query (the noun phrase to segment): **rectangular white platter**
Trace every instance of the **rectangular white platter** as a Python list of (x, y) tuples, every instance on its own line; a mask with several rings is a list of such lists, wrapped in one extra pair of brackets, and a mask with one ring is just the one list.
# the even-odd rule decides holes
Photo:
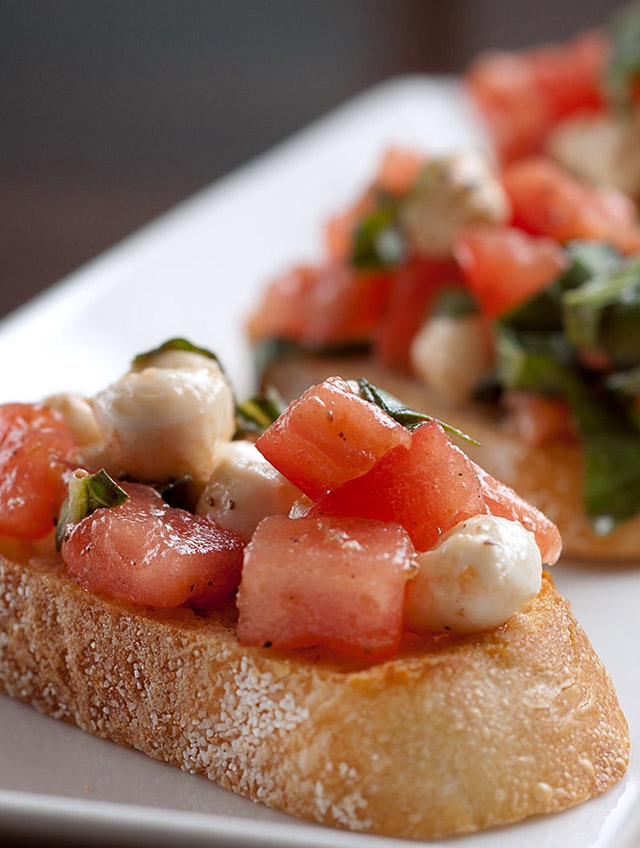
[[(395, 143), (438, 152), (483, 142), (458, 82), (448, 78), (400, 77), (363, 94), (272, 151), (209, 188), (84, 267), (0, 323), (0, 402), (37, 399), (62, 389), (92, 393), (125, 371), (132, 356), (178, 334), (219, 352), (241, 395), (251, 389), (250, 357), (243, 336), (243, 321), (267, 278), (297, 261), (314, 261), (321, 253), (321, 223), (351, 200), (371, 176), (383, 150)], [(40, 838), (45, 845), (55, 837), (70, 844), (98, 839), (113, 844), (196, 846), (391, 848), (408, 842), (346, 833), (300, 822), (224, 791), (204, 778), (194, 777), (39, 714), (26, 705), (0, 696), (0, 842), (4, 835)], [(637, 848), (640, 844), (640, 682), (640, 567), (592, 566), (564, 562), (555, 569), (556, 584), (572, 601), (575, 611), (612, 676), (631, 727), (633, 753), (629, 774), (614, 790), (573, 810), (489, 832), (441, 842), (452, 848)]]

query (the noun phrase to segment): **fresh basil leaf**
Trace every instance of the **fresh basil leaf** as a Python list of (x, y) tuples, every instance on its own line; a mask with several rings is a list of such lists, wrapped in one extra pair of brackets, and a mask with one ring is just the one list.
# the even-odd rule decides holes
[(562, 330), (563, 325), (562, 310), (563, 292), (575, 288), (600, 275), (613, 271), (620, 263), (620, 255), (609, 245), (603, 243), (576, 240), (567, 244), (566, 251), (570, 263), (566, 271), (545, 289), (529, 300), (511, 310), (500, 318), (500, 324), (517, 331), (554, 332)]
[(640, 367), (636, 367), (628, 370), (617, 372), (608, 376), (605, 380), (605, 385), (608, 390), (632, 397), (640, 397)]
[(611, 395), (599, 393), (585, 383), (575, 379), (567, 384), (566, 395), (577, 423), (585, 453), (585, 487), (584, 494), (585, 510), (596, 532), (603, 535), (611, 531), (619, 523), (631, 518), (640, 512), (640, 434), (632, 419), (625, 410), (617, 406)]
[(554, 281), (545, 289), (529, 300), (515, 307), (500, 317), (499, 324), (517, 331), (552, 332), (561, 330), (562, 326), (561, 301), (562, 295), (562, 289), (558, 281)]
[(581, 240), (573, 240), (566, 245), (566, 252), (570, 262), (569, 266), (558, 279), (560, 286), (564, 291), (578, 287), (596, 277), (612, 272), (621, 264), (622, 258), (620, 254), (613, 246), (604, 242)]
[(375, 270), (400, 264), (406, 259), (408, 251), (407, 243), (398, 221), (398, 200), (387, 194), (380, 192), (376, 208), (359, 222), (355, 229), (350, 263), (356, 268), (362, 270)]
[(411, 431), (428, 421), (435, 421), (451, 434), (477, 446), (480, 443), (460, 430), (438, 419), (410, 408), (392, 394), (374, 385), (365, 378), (361, 378), (356, 381), (357, 393), (364, 399), (376, 405), (397, 422)]
[(615, 108), (626, 111), (632, 108), (634, 101), (634, 90), (640, 78), (640, 3), (634, 2), (622, 8), (612, 17), (609, 27), (612, 43), (611, 53), (604, 75), (605, 91), (610, 102)]
[(559, 395), (564, 393), (567, 369), (573, 359), (572, 351), (561, 333), (550, 334), (529, 332), (516, 332), (510, 328), (497, 325), (496, 332), (497, 373), (499, 381), (504, 389), (537, 392), (543, 394)]
[(479, 311), (477, 302), (469, 290), (459, 286), (449, 285), (445, 285), (436, 296), (431, 314), (435, 316), (441, 316), (453, 318), (461, 318), (470, 315), (475, 314)]
[(78, 522), (99, 508), (111, 508), (124, 504), (130, 497), (104, 469), (92, 474), (78, 468), (71, 476), (69, 480), (68, 494), (62, 506), (56, 529), (56, 549), (60, 550), (68, 526)]
[(585, 456), (585, 474), (583, 496), (585, 511), (596, 532), (604, 533), (640, 512), (640, 434), (627, 408), (616, 402), (615, 397), (600, 386), (588, 381), (584, 373), (572, 362), (570, 352), (561, 336), (546, 336), (542, 334), (519, 334), (503, 328), (498, 337), (498, 366), (503, 386), (508, 389), (533, 391), (563, 397), (568, 401), (576, 422)]
[(172, 478), (166, 481), (153, 483), (153, 486), (158, 492), (166, 503), (171, 506), (192, 511), (191, 498), (189, 494), (189, 487), (193, 480), (192, 475), (185, 475), (178, 478)]
[(568, 340), (580, 351), (604, 351), (618, 367), (625, 368), (640, 364), (640, 257), (628, 261), (609, 274), (603, 274), (564, 294), (562, 299), (564, 328)]
[(212, 352), (205, 348), (196, 346), (189, 341), (183, 338), (173, 338), (168, 340), (158, 347), (146, 352), (136, 355), (132, 363), (136, 368), (142, 368), (149, 364), (156, 355), (168, 351), (177, 350), (195, 353), (214, 360), (222, 369), (219, 358)]
[(287, 405), (275, 388), (269, 386), (264, 395), (251, 397), (236, 405), (236, 416), (239, 434), (252, 433), (262, 434), (285, 410)]

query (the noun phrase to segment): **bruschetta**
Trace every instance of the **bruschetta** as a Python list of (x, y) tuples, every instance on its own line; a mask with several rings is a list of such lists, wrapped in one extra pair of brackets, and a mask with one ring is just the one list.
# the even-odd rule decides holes
[(570, 807), (612, 787), (626, 771), (629, 748), (627, 725), (608, 674), (544, 568), (560, 556), (561, 539), (553, 522), (471, 461), (455, 443), (465, 436), (432, 417), (410, 409), (365, 379), (350, 382), (333, 375), (283, 409), (276, 394), (238, 404), (215, 357), (179, 339), (137, 359), (130, 372), (90, 399), (64, 394), (37, 404), (15, 403), (0, 408), (0, 688), (54, 717), (211, 779), (232, 791), (304, 818), (355, 831), (418, 838), (464, 833)]

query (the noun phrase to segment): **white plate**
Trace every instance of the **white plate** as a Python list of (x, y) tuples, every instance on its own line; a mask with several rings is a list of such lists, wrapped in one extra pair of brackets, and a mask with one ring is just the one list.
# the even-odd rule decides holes
[[(208, 189), (76, 273), (0, 324), (0, 401), (35, 399), (65, 389), (93, 392), (124, 371), (132, 355), (177, 334), (218, 351), (242, 394), (250, 389), (249, 357), (242, 335), (242, 321), (266, 278), (291, 263), (319, 256), (321, 224), (330, 213), (341, 208), (369, 178), (383, 149), (395, 142), (430, 150), (448, 150), (480, 139), (456, 81), (444, 78), (405, 77), (390, 81), (357, 98), (285, 144)], [(370, 848), (408, 844), (400, 841), (345, 833), (302, 823), (233, 795), (210, 783), (42, 716), (24, 704), (0, 696), (0, 834), (88, 839), (143, 845), (337, 846)], [(640, 569), (591, 567), (563, 563), (555, 572), (558, 587), (572, 599), (576, 613), (610, 671), (631, 726), (633, 750), (630, 774), (609, 793), (570, 811), (483, 834), (446, 841), (447, 846), (546, 848), (636, 848), (640, 843), (640, 631)]]

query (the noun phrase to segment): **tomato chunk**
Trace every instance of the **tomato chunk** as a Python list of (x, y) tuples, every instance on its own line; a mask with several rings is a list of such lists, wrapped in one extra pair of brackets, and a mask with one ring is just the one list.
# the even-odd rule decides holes
[(376, 187), (393, 195), (399, 196), (407, 192), (414, 184), (427, 162), (427, 156), (412, 149), (400, 147), (391, 147), (383, 155), (375, 182)]
[(496, 479), (479, 466), (475, 466), (482, 488), (482, 495), (488, 512), (493, 515), (519, 521), (528, 530), (534, 534), (541, 554), (542, 562), (551, 565), (557, 562), (562, 550), (562, 541), (560, 533), (556, 525), (542, 512), (519, 496), (513, 489)]
[(244, 546), (236, 534), (220, 528), (211, 518), (193, 515), (183, 510), (169, 507), (152, 487), (140, 484), (120, 483), (131, 498), (119, 507), (98, 509), (76, 524), (69, 527), (62, 544), (62, 557), (71, 575), (87, 590), (129, 602), (160, 607), (174, 607), (189, 601), (203, 604), (225, 597), (239, 584)]
[(382, 362), (392, 368), (408, 370), (410, 365), (410, 354), (411, 342), (421, 326), (437, 292), (443, 286), (460, 280), (460, 273), (454, 261), (415, 257), (403, 266), (395, 270), (392, 277), (388, 304), (375, 336), (373, 349), (374, 355)]
[(560, 245), (548, 238), (537, 238), (516, 228), (496, 225), (470, 228), (460, 234), (455, 245), (455, 255), (465, 280), (487, 317), (496, 317), (532, 297), (553, 282), (567, 266), (568, 260)]
[(241, 645), (269, 645), (281, 649), (321, 646), (345, 653), (376, 659), (395, 653), (401, 638), (405, 584), (413, 569), (413, 547), (407, 533), (397, 525), (356, 518), (290, 518), (272, 515), (261, 522), (247, 547), (238, 597), (238, 635)]
[(389, 273), (359, 271), (342, 264), (333, 262), (319, 266), (297, 266), (276, 279), (267, 287), (260, 304), (248, 321), (248, 333), (253, 342), (271, 338), (284, 338), (313, 345), (327, 345), (366, 340), (377, 326), (386, 306), (390, 282)]
[(640, 252), (640, 230), (632, 219), (624, 222), (625, 210), (630, 208), (625, 198), (615, 201), (616, 190), (608, 189), (605, 194), (578, 181), (550, 160), (543, 157), (533, 157), (521, 161), (505, 170), (502, 178), (505, 189), (512, 203), (515, 224), (531, 233), (550, 237), (561, 243), (574, 239), (591, 239), (609, 242), (625, 254)]
[(313, 499), (343, 485), (346, 481), (365, 474), (383, 456), (398, 445), (404, 451), (411, 443), (410, 433), (387, 414), (373, 404), (360, 398), (341, 377), (332, 377), (308, 390), (297, 400), (292, 402), (287, 409), (257, 440), (256, 446), (269, 462), (292, 483)]
[(430, 421), (413, 430), (410, 449), (396, 448), (380, 459), (369, 472), (320, 498), (309, 508), (308, 515), (360, 516), (402, 524), (410, 535), (417, 551), (421, 552), (431, 549), (441, 534), (463, 519), (486, 511), (477, 472), (468, 457), (454, 445), (438, 422)]
[(63, 496), (62, 476), (76, 457), (77, 445), (62, 416), (56, 411), (46, 406), (14, 403), (0, 406), (0, 535), (24, 539), (40, 539), (53, 530), (55, 517)]
[(550, 129), (561, 119), (577, 112), (598, 110), (602, 107), (600, 83), (609, 51), (609, 40), (602, 31), (592, 31), (581, 34), (567, 43), (541, 46), (517, 52), (495, 51), (484, 54), (474, 61), (467, 74), (467, 83), (484, 119), (499, 157), (505, 162), (539, 151)]

